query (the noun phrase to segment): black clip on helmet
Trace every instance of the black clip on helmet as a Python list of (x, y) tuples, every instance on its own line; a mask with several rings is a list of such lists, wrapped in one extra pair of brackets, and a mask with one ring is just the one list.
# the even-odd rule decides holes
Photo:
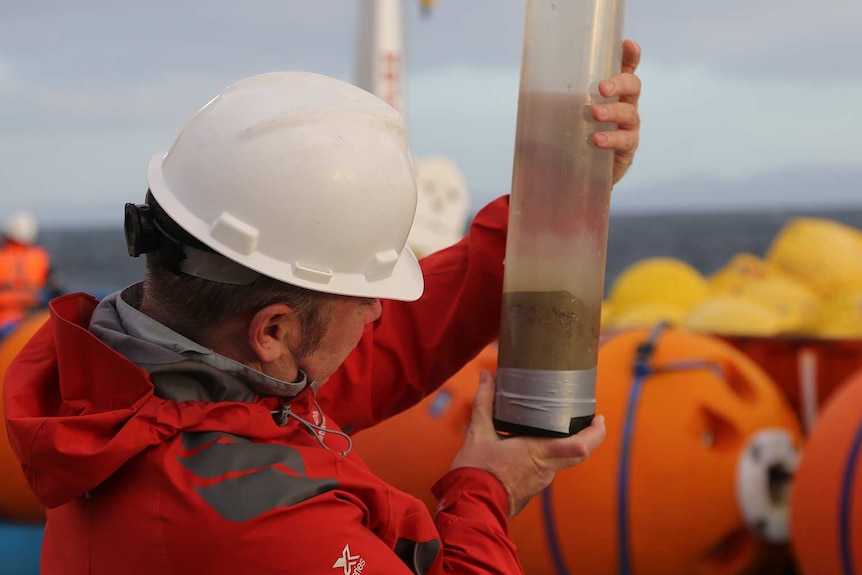
[(142, 254), (152, 252), (158, 248), (160, 241), (160, 235), (155, 226), (151, 206), (147, 204), (125, 203), (124, 230), (128, 252), (131, 257), (138, 257)]

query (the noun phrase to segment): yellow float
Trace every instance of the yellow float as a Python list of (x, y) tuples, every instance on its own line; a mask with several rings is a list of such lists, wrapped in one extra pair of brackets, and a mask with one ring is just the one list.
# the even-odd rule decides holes
[(862, 289), (837, 295), (824, 305), (817, 322), (813, 328), (813, 332), (817, 337), (832, 339), (855, 339), (862, 340)]
[(781, 319), (768, 307), (755, 301), (736, 295), (718, 295), (709, 298), (692, 309), (682, 323), (683, 327), (700, 332), (723, 335), (774, 336), (781, 332)]
[(736, 294), (741, 297), (755, 302), (768, 308), (777, 316), (779, 323), (779, 329), (782, 334), (792, 335), (810, 332), (818, 320), (821, 312), (821, 300), (810, 288), (798, 281), (783, 274), (777, 274), (770, 277), (750, 281), (739, 286)]
[(607, 323), (607, 329), (622, 330), (642, 328), (649, 328), (661, 323), (666, 323), (672, 326), (676, 326), (682, 324), (687, 314), (687, 310), (676, 305), (662, 302), (646, 302), (631, 306), (615, 314)]
[(753, 254), (743, 252), (734, 255), (725, 266), (710, 276), (708, 280), (712, 290), (718, 293), (737, 293), (740, 288), (749, 282), (768, 278), (781, 273), (764, 260)]
[(659, 303), (672, 305), (687, 311), (707, 298), (710, 293), (709, 284), (698, 271), (685, 262), (673, 258), (657, 257), (642, 260), (625, 268), (611, 286), (609, 300), (613, 306), (614, 313), (618, 314), (631, 307), (646, 303)]
[(797, 278), (825, 298), (830, 298), (839, 294), (862, 289), (862, 242), (856, 229), (834, 221), (814, 218), (799, 218), (791, 221), (782, 228), (769, 247), (766, 258), (770, 264)]

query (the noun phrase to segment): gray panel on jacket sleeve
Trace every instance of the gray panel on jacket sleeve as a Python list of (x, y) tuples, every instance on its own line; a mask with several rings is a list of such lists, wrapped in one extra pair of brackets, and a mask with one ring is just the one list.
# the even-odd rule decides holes
[(185, 450), (189, 451), (193, 451), (209, 443), (212, 443), (222, 438), (231, 440), (236, 443), (251, 443), (247, 438), (221, 432), (184, 432), (181, 437), (182, 445)]
[(289, 506), (314, 497), (337, 487), (337, 480), (329, 478), (317, 479), (290, 476), (274, 468), (268, 468), (258, 472), (225, 480), (211, 486), (195, 488), (196, 490), (214, 509), (228, 521), (240, 522), (249, 520), (275, 508)]
[(179, 457), (180, 463), (190, 471), (201, 478), (214, 478), (232, 472), (239, 472), (252, 470), (279, 464), (283, 465), (300, 475), (305, 475), (304, 463), (299, 453), (293, 448), (281, 445), (248, 443), (214, 443), (197, 453), (186, 457)]

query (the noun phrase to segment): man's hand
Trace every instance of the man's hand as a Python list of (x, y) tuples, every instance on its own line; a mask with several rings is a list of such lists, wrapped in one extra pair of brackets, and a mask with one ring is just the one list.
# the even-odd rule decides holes
[(500, 481), (509, 495), (509, 515), (513, 516), (525, 506), (531, 498), (550, 484), (556, 471), (582, 463), (605, 438), (604, 416), (596, 416), (589, 427), (570, 437), (549, 439), (545, 438), (517, 437), (503, 439), (498, 436), (493, 426), (493, 409), (495, 382), (488, 371), (483, 370), (474, 400), (471, 421), (464, 444), (452, 463), (452, 469), (463, 467), (479, 468), (488, 471)]
[(617, 183), (623, 176), (631, 164), (639, 143), (640, 119), (638, 111), (638, 102), (641, 91), (641, 81), (635, 74), (641, 55), (640, 45), (631, 40), (625, 40), (623, 47), (623, 56), (621, 73), (599, 83), (599, 93), (605, 97), (619, 96), (619, 102), (607, 104), (597, 104), (592, 107), (592, 116), (596, 121), (616, 123), (619, 130), (607, 132), (596, 132), (593, 136), (593, 142), (597, 147), (615, 150), (614, 160), (613, 183)]

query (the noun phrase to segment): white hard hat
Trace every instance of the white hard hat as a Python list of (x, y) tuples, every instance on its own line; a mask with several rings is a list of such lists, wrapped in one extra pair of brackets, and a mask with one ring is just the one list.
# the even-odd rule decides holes
[(35, 242), (38, 234), (38, 227), (36, 222), (32, 215), (27, 212), (20, 211), (12, 214), (4, 223), (2, 231), (3, 236), (12, 241), (23, 244), (31, 244)]
[(417, 189), (403, 118), (394, 108), (364, 90), (335, 79), (311, 73), (281, 72), (249, 77), (230, 86), (198, 112), (179, 135), (169, 151), (155, 156), (148, 167), (148, 184), (157, 202), (178, 225), (216, 252), (248, 268), (275, 279), (312, 290), (335, 294), (413, 301), (423, 292), (423, 279), (418, 262), (406, 243), (416, 209)]

